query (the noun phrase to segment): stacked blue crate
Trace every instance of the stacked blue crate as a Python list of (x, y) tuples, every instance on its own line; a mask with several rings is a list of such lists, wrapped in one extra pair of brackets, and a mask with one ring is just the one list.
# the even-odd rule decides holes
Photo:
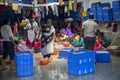
[(81, 19), (80, 16), (80, 12), (70, 11), (70, 17), (74, 19), (75, 20), (80, 20)]
[(91, 7), (91, 11), (94, 15), (94, 20), (97, 20), (97, 5), (96, 4), (92, 4)]
[(46, 3), (50, 3), (57, 2), (57, 0), (46, 0)]
[(28, 51), (25, 51), (21, 52), (17, 52), (15, 53), (15, 57), (16, 71), (16, 75), (19, 76), (29, 76), (34, 74), (33, 60), (33, 55)]
[(120, 1), (114, 1), (112, 2), (113, 10), (113, 20), (116, 21), (120, 21)]
[(113, 1), (112, 3), (112, 7), (115, 8), (120, 8), (120, 1)]
[(86, 13), (87, 13), (87, 17), (91, 12), (91, 10), (89, 8)]
[(74, 49), (72, 48), (64, 48), (60, 50), (59, 53), (59, 58), (69, 59), (68, 58), (68, 54), (74, 51)]
[(22, 3), (25, 4), (32, 4), (32, 0), (22, 0)]
[(19, 3), (19, 0), (12, 0), (13, 3)]
[(96, 53), (95, 58), (97, 62), (110, 62), (110, 52), (103, 50), (101, 51), (96, 51)]
[(68, 54), (68, 72), (72, 74), (77, 76), (80, 75), (92, 73), (96, 72), (95, 71), (95, 53), (92, 51), (83, 50), (83, 52), (81, 49), (80, 51), (70, 52), (72, 53)]
[(83, 19), (83, 21), (87, 21), (88, 20), (88, 16), (84, 16)]
[(101, 21), (102, 19), (103, 21), (103, 9), (100, 5), (98, 8), (97, 6), (97, 19)]
[(116, 21), (120, 21), (120, 8), (113, 8), (113, 20)]
[(110, 8), (110, 6), (111, 8), (110, 3), (102, 3), (101, 5), (102, 7), (106, 7)]
[(109, 22), (113, 21), (113, 15), (112, 17), (113, 13), (112, 15), (112, 9), (103, 9), (103, 20)]

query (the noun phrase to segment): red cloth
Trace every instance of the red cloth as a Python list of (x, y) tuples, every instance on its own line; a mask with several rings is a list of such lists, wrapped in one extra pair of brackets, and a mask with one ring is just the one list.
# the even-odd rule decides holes
[(14, 26), (14, 34), (17, 34), (18, 32), (18, 25), (16, 23)]
[(4, 5), (0, 5), (0, 11), (4, 11), (5, 10), (5, 6)]
[(31, 43), (28, 39), (28, 34), (26, 32), (27, 37), (26, 42), (26, 46), (31, 48), (34, 47), (34, 41)]
[(101, 44), (97, 39), (94, 45), (94, 50), (98, 50), (102, 49), (102, 45)]
[(39, 42), (35, 42), (34, 47), (35, 48), (39, 48)]

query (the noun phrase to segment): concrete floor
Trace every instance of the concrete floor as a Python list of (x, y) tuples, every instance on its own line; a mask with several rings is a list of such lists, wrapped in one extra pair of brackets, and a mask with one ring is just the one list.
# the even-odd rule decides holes
[[(0, 80), (120, 80), (120, 57), (116, 57), (112, 56), (111, 58), (111, 62), (109, 63), (97, 63), (96, 66), (96, 72), (92, 74), (78, 76), (74, 76), (74, 75), (68, 73), (67, 70), (67, 61), (63, 59), (60, 59), (62, 60), (56, 58), (56, 55), (50, 64), (48, 65), (40, 65), (38, 64), (36, 59), (39, 59), (41, 55), (35, 55), (34, 62), (35, 60), (35, 72), (33, 76), (23, 77), (17, 77), (15, 73), (15, 71), (8, 71), (10, 70), (2, 71), (0, 69)], [(110, 37), (109, 38), (113, 39), (113, 37), (114, 39), (116, 34), (114, 33), (109, 33), (111, 29), (110, 28), (106, 28), (100, 27), (100, 30), (107, 33), (104, 34)], [(119, 30), (120, 32), (120, 28), (119, 26)], [(114, 42), (118, 42), (120, 41), (116, 41)]]
[(74, 75), (68, 73), (67, 70), (67, 61), (63, 59), (60, 59), (54, 58), (50, 64), (48, 65), (39, 65), (37, 62), (37, 60), (35, 60), (35, 74), (33, 76), (23, 77), (16, 77), (15, 71), (8, 71), (10, 70), (2, 71), (0, 69), (0, 80), (120, 80), (120, 58), (118, 57), (113, 57), (112, 55), (112, 58), (111, 63), (97, 63), (96, 66), (96, 72), (92, 74), (78, 76), (74, 76)]

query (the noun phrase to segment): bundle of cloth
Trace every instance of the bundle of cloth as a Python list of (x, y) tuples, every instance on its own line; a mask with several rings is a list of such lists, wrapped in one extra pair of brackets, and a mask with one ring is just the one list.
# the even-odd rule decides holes
[(77, 46), (81, 47), (84, 43), (84, 38), (79, 35), (80, 34), (75, 34), (72, 42), (70, 43), (74, 46), (77, 47)]

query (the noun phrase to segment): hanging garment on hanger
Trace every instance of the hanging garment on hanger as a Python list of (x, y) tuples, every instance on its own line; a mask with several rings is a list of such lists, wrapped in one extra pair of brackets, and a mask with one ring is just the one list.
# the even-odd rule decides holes
[(53, 11), (51, 6), (48, 6), (48, 15), (53, 16)]
[(65, 14), (64, 11), (64, 5), (59, 5), (58, 7), (59, 17), (61, 17)]
[(66, 5), (64, 11), (66, 14), (68, 11), (68, 7)]
[(48, 6), (45, 7), (46, 13), (46, 17), (48, 14)]
[(43, 18), (45, 18), (45, 14), (44, 7), (40, 7), (38, 8), (41, 15), (41, 18), (45, 19)]
[(5, 10), (5, 6), (4, 5), (0, 5), (0, 11), (4, 11)]
[(55, 3), (54, 6), (54, 15), (58, 16), (58, 7)]
[(69, 0), (69, 10), (73, 10), (73, 8), (72, 1), (74, 0)]
[(59, 0), (59, 5), (62, 5), (63, 4), (63, 0)]
[(18, 4), (14, 3), (12, 3), (12, 9), (16, 11), (19, 9)]

